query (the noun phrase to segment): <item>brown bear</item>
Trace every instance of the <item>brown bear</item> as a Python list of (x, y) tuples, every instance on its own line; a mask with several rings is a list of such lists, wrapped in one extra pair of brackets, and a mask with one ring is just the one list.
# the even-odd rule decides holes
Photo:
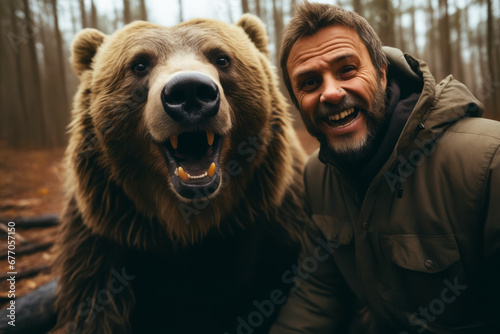
[(108, 36), (94, 29), (84, 29), (72, 44), (72, 62), (81, 82), (74, 101), (69, 144), (65, 155), (67, 196), (56, 263), (59, 284), (56, 305), (59, 331), (77, 333), (266, 333), (292, 285), (288, 270), (296, 260), (301, 229), (306, 218), (302, 208), (304, 154), (293, 130), (285, 99), (278, 88), (276, 75), (269, 59), (268, 41), (264, 25), (254, 16), (244, 15), (236, 25), (205, 19), (191, 20), (172, 27), (165, 27), (145, 22), (135, 22)]

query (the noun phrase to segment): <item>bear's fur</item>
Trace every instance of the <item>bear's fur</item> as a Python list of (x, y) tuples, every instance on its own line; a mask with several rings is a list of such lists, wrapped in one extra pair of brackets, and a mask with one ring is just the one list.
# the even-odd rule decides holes
[[(269, 59), (268, 42), (264, 26), (257, 18), (247, 14), (235, 25), (204, 19), (191, 20), (172, 27), (164, 27), (145, 22), (135, 22), (108, 36), (94, 29), (85, 29), (76, 37), (72, 47), (72, 63), (81, 83), (74, 100), (69, 144), (65, 155), (67, 196), (56, 264), (59, 280), (57, 304), (59, 329), (81, 333), (233, 333), (250, 328), (256, 333), (265, 333), (292, 283), (287, 270), (295, 262), (298, 250), (298, 239), (305, 217), (301, 204), (303, 191), (302, 173), (304, 155), (287, 114), (285, 100), (277, 87), (277, 80)], [(196, 92), (200, 97), (215, 101), (212, 91), (218, 92), (218, 112), (201, 121), (185, 109), (180, 110), (187, 119), (177, 123), (165, 110), (167, 86), (185, 78), (202, 77), (213, 84), (210, 93)], [(182, 165), (201, 180), (184, 181), (177, 167)], [(204, 132), (215, 132), (214, 145), (209, 147)], [(209, 174), (207, 158), (216, 163), (214, 176)], [(178, 136), (179, 150), (173, 150), (173, 136)]]

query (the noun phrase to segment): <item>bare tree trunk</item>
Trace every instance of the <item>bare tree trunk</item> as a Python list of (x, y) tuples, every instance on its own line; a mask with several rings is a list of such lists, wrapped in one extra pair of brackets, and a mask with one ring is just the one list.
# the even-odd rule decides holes
[(469, 17), (468, 6), (464, 6), (462, 17), (464, 18), (463, 23), (465, 27), (461, 29), (465, 31), (466, 40), (465, 40), (467, 49), (471, 50), (471, 56), (467, 65), (465, 69), (465, 77), (466, 75), (468, 86), (469, 84), (472, 90), (475, 86), (477, 86), (477, 78), (479, 77), (477, 69), (477, 59), (475, 59), (477, 50), (473, 42), (473, 31), (469, 25)]
[(281, 0), (277, 5), (277, 0), (273, 0), (272, 2), (273, 6), (273, 14), (275, 38), (275, 65), (279, 67), (279, 60), (280, 44), (284, 25), (283, 18), (283, 13)]
[(115, 16), (113, 22), (113, 31), (115, 31), (119, 29), (120, 23), (120, 12), (116, 6), (114, 8), (114, 12)]
[(393, 16), (389, 14), (394, 12), (391, 0), (381, 0), (380, 13), (380, 20), (379, 24), (380, 28), (379, 34), (384, 45), (391, 46), (395, 46), (395, 36), (394, 21)]
[(495, 68), (495, 57), (494, 53), (495, 35), (493, 23), (493, 17), (492, 0), (487, 0), (487, 47), (488, 67), (490, 75), (491, 83), (491, 89), (492, 93), (490, 98), (492, 106), (491, 110), (497, 118), (500, 112), (496, 108), (500, 107), (498, 93), (498, 87), (493, 84), (498, 82), (500, 78), (498, 78), (496, 69)]
[[(54, 28), (56, 37), (56, 41), (58, 61), (59, 66), (58, 71), (60, 74), (60, 80), (62, 88), (63, 96), (62, 95), (64, 106), (63, 110), (68, 110), (69, 105), (68, 100), (67, 88), (66, 77), (65, 61), (63, 46), (64, 45), (61, 34), (59, 26), (59, 19), (57, 5), (57, 0), (51, 0), (52, 4), (52, 11), (54, 23)], [(92, 3), (93, 6), (93, 0)]]
[(40, 77), (40, 73), (34, 35), (34, 27), (31, 15), (29, 0), (23, 0), (26, 28), (30, 33), (31, 37), (27, 39), (28, 53), (31, 73), (33, 76), (31, 96), (31, 120), (34, 121), (33, 127), (34, 139), (33, 146), (41, 147), (52, 146), (54, 142), (51, 134), (49, 137), (46, 131), (49, 123), (48, 117), (45, 112), (43, 105), (42, 89)]
[(396, 44), (398, 48), (405, 52), (407, 51), (405, 40), (405, 35), (404, 28), (402, 22), (402, 4), (403, 0), (398, 0), (397, 22), (396, 24), (398, 28), (397, 42)]
[(439, 58), (438, 51), (439, 51), (438, 44), (436, 36), (437, 25), (436, 23), (434, 9), (432, 4), (432, 0), (427, 1), (428, 28), (427, 33), (429, 41), (427, 48), (429, 51), (429, 56), (430, 68), (435, 72), (436, 80), (439, 80), (442, 76), (440, 73), (442, 72), (442, 68), (438, 62), (438, 56)]
[(75, 13), (75, 9), (74, 4), (72, 1), (70, 4), (70, 11), (72, 26), (72, 31), (73, 35), (77, 33), (78, 32), (77, 23), (77, 19)]
[(130, 4), (130, 0), (123, 0), (124, 10), (124, 24), (127, 24), (131, 22), (132, 21), (131, 14)]
[(85, 4), (85, 0), (79, 0), (80, 8), (81, 17), (81, 21), (82, 29), (87, 27), (88, 26), (87, 23), (86, 11)]
[(416, 41), (417, 41), (416, 26), (416, 19), (414, 3), (413, 2), (410, 6), (411, 26), (411, 51), (414, 56), (417, 57), (419, 56), (418, 47)]
[(248, 13), (250, 12), (249, 7), (249, 5), (248, 0), (241, 0), (241, 5), (243, 14), (244, 13)]
[[(4, 140), (8, 141), (10, 136), (9, 127), (12, 126), (12, 119), (11, 121), (12, 110), (6, 106), (6, 99), (4, 102), (4, 93), (6, 89), (5, 80), (6, 77), (3, 70), (4, 68), (4, 64), (7, 64), (8, 62), (5, 56), (5, 46), (0, 49), (0, 109), (4, 111), (0, 115), (0, 140)], [(3, 18), (4, 17), (0, 16), (0, 45), (7, 45), (4, 43), (3, 22)], [(6, 2), (0, 2), (0, 13), (7, 13), (7, 8), (5, 8)]]
[[(41, 65), (42, 95), (52, 97), (48, 99), (44, 99), (44, 108), (53, 112), (58, 106), (59, 96), (54, 95), (59, 93), (59, 89), (54, 89), (52, 80), (53, 74), (56, 72), (53, 65), (57, 63), (53, 56), (57, 47), (54, 43), (55, 38), (51, 35), (50, 26), (44, 23), (39, 31), (40, 42), (43, 46), (43, 62)], [(41, 10), (43, 10), (39, 15), (39, 22), (42, 22), (44, 17), (50, 18), (52, 10), (48, 5)]]
[(179, 22), (183, 22), (184, 21), (183, 10), (183, 2), (182, 0), (178, 0), (179, 12)]
[[(259, 16), (269, 30), (270, 25), (270, 22), (268, 14), (268, 1), (264, 0), (265, 1), (260, 1), (260, 14)], [(270, 31), (268, 30), (269, 35), (270, 33)], [(271, 38), (271, 36), (267, 36), (270, 38)]]
[(141, 16), (141, 20), (146, 21), (148, 20), (147, 12), (147, 8), (146, 5), (145, 0), (140, 0), (140, 6)]
[(261, 5), (260, 0), (255, 0), (255, 5), (256, 15), (259, 17), (261, 17)]
[(90, 25), (92, 28), (99, 29), (98, 24), (98, 18), (97, 11), (96, 7), (94, 3), (94, 0), (91, 0), (91, 21)]
[[(14, 112), (15, 118), (18, 121), (15, 123), (18, 127), (27, 123), (29, 125), (25, 128), (30, 128), (31, 123), (28, 116), (29, 115), (28, 110), (26, 93), (24, 85), (24, 77), (22, 69), (21, 58), (21, 49), (19, 48), (15, 53), (14, 57), (15, 65), (15, 77), (17, 84), (17, 93), (19, 101), (20, 112)], [(19, 29), (18, 29), (15, 4), (15, 0), (10, 0), (9, 3), (11, 26), (12, 31), (14, 36), (19, 36)], [(14, 141), (14, 147), (24, 147), (29, 145), (29, 140), (28, 136), (20, 135), (16, 135)]]
[[(500, 42), (497, 42), (495, 47), (496, 55), (494, 58), (496, 59), (496, 72), (495, 70), (496, 76), (496, 84), (495, 88), (497, 93), (497, 103), (495, 107), (496, 113), (495, 119), (500, 121)], [(496, 26), (496, 40), (498, 41), (500, 37), (500, 35), (499, 37), (500, 32), (498, 27), (500, 26), (500, 17), (497, 17), (496, 22), (493, 26), (495, 28)]]
[(478, 51), (478, 56), (480, 67), (480, 78), (483, 82), (484, 80), (484, 76), (488, 73), (488, 69), (485, 67), (484, 60), (487, 56), (484, 51), (485, 49), (482, 32), (479, 29), (475, 31), (475, 41), (477, 45)]
[(441, 66), (443, 66), (443, 72), (445, 76), (453, 73), (453, 58), (450, 37), (450, 28), (448, 10), (448, 0), (439, 0), (439, 28), (440, 38), (441, 60)]
[(455, 45), (454, 50), (455, 56), (454, 58), (455, 62), (454, 66), (455, 70), (454, 74), (459, 81), (464, 81), (464, 66), (462, 58), (462, 49), (463, 51), (462, 42), (462, 32), (461, 21), (462, 11), (458, 8), (453, 17), (453, 25), (457, 35), (456, 47)]
[(293, 17), (295, 13), (296, 0), (291, 0), (290, 7), (290, 17)]
[(489, 99), (492, 91), (491, 78), (488, 73), (489, 69), (485, 61), (487, 58), (487, 49), (484, 44), (484, 31), (480, 28), (475, 31), (475, 41), (478, 47), (478, 60), (480, 73), (479, 77), (478, 88), (476, 92), (477, 96), (481, 102), (483, 102), (485, 106), (486, 112), (490, 111), (493, 108), (491, 99)]
[(500, 43), (496, 45), (496, 76), (497, 80), (496, 81), (493, 88), (495, 89), (497, 95), (496, 104), (494, 107), (495, 114), (493, 118), (499, 121), (500, 121), (500, 58)]
[(355, 12), (362, 16), (364, 16), (363, 9), (362, 0), (352, 0), (352, 4)]
[[(61, 145), (65, 143), (65, 126), (68, 121), (68, 115), (69, 107), (67, 87), (66, 76), (65, 61), (62, 38), (59, 26), (59, 19), (57, 7), (57, 0), (52, 0), (52, 6), (54, 25), (56, 40), (58, 66), (57, 71), (59, 74), (59, 78), (61, 93), (61, 104), (59, 107), (59, 112), (56, 130), (57, 138), (57, 144)], [(95, 7), (92, 0), (93, 15), (92, 16), (94, 22), (94, 17)]]

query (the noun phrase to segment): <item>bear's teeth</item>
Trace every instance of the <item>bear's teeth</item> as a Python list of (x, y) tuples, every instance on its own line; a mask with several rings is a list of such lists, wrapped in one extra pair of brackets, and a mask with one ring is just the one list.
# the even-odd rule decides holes
[(210, 131), (207, 131), (206, 133), (207, 137), (207, 141), (209, 146), (213, 146), (212, 145), (214, 141), (214, 132)]
[(198, 179), (206, 177), (211, 177), (215, 174), (216, 168), (216, 164), (212, 163), (206, 172), (200, 175), (193, 176), (184, 171), (184, 169), (180, 166), (176, 169), (175, 174), (181, 178), (184, 182), (188, 181), (192, 179)]
[(178, 137), (173, 135), (169, 137), (171, 144), (173, 148), (174, 149), (176, 150), (178, 146)]
[(178, 167), (177, 171), (179, 172), (177, 173), (180, 178), (184, 181), (189, 181), (190, 179), (189, 173), (188, 175), (185, 171), (184, 171), (182, 167)]
[(215, 174), (216, 168), (216, 164), (214, 163), (212, 163), (206, 173), (209, 177), (211, 177)]
[(207, 175), (206, 171), (205, 173), (200, 175), (195, 176), (191, 176), (189, 173), (188, 175), (190, 179), (197, 179), (202, 178), (207, 176)]

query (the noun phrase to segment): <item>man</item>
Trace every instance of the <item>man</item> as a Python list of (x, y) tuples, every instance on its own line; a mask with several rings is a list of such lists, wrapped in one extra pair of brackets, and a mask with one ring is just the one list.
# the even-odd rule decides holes
[[(380, 40), (365, 19), (336, 6), (306, 2), (296, 8), (296, 13), (283, 33), (281, 67), (287, 88), (309, 131), (321, 143), (319, 153), (311, 157), (305, 170), (306, 202), (313, 223), (321, 232), (307, 234), (297, 268), (295, 286), (270, 333), (346, 333), (350, 323), (360, 321), (352, 316), (360, 303), (368, 309), (378, 333), (500, 333), (498, 322), (500, 298), (500, 123), (480, 118), (483, 106), (463, 85), (450, 76), (437, 84), (425, 63), (392, 48), (382, 48)], [(326, 248), (321, 233), (330, 241)]]

